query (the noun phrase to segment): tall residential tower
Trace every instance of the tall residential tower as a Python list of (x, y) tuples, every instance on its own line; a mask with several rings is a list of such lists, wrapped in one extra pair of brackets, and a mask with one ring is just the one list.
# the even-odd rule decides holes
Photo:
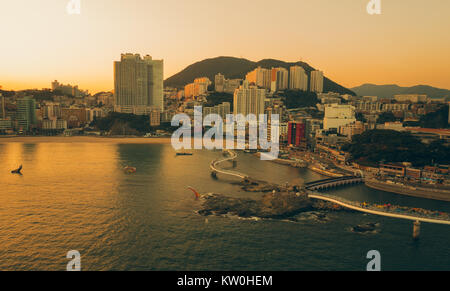
[(246, 79), (239, 88), (235, 90), (234, 97), (234, 115), (241, 114), (245, 116), (249, 114), (254, 114), (258, 118), (260, 114), (264, 114), (265, 97), (266, 93), (265, 89), (260, 89), (256, 86), (251, 86)]
[(156, 108), (163, 111), (163, 60), (153, 60), (151, 56), (147, 55), (142, 59), (139, 54), (128, 54), (121, 54), (121, 61), (114, 62), (114, 78), (115, 88), (114, 92), (115, 100), (115, 111), (126, 113), (143, 114), (147, 114), (152, 110)]
[(311, 78), (310, 90), (311, 92), (322, 93), (323, 91), (324, 76), (322, 71), (312, 71), (310, 80)]
[(303, 67), (299, 66), (293, 66), (291, 67), (290, 68), (290, 77), (289, 88), (293, 90), (296, 90), (307, 91), (308, 87), (308, 77)]

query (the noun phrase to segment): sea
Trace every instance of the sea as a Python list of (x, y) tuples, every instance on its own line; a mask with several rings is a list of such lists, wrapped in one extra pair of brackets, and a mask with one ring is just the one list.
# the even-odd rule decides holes
[[(18, 142), (0, 141), (0, 270), (65, 270), (70, 260), (66, 255), (75, 249), (81, 256), (81, 270), (105, 270), (254, 271), (367, 270), (369, 250), (377, 250), (381, 255), (381, 270), (450, 270), (450, 226), (422, 223), (420, 240), (412, 240), (413, 222), (353, 212), (308, 212), (297, 215), (296, 221), (281, 219), (244, 219), (233, 216), (202, 216), (196, 213), (203, 205), (187, 187), (192, 187), (201, 193), (216, 193), (234, 197), (260, 199), (264, 193), (245, 193), (236, 183), (237, 179), (218, 174), (217, 180), (211, 176), (209, 166), (212, 160), (221, 157), (222, 151), (197, 150), (190, 156), (178, 156), (169, 144), (98, 143)], [(251, 154), (238, 152), (236, 170), (258, 179), (281, 184), (302, 180), (306, 182), (326, 178), (307, 169), (300, 169), (261, 160)], [(333, 189), (327, 192), (350, 200), (373, 203), (385, 203), (450, 212), (450, 203), (403, 196), (371, 189), (362, 184)], [(353, 232), (353, 227), (365, 223), (376, 223), (376, 230), (366, 233)], [(14, 175), (9, 172), (23, 164), (22, 175)], [(136, 173), (130, 174), (123, 171), (126, 166), (136, 167)], [(232, 163), (222, 165), (231, 169)]]

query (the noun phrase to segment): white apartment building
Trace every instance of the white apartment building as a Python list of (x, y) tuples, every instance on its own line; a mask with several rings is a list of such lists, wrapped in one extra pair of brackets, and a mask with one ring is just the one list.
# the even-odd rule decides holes
[(91, 122), (96, 118), (100, 118), (106, 116), (101, 108), (86, 108), (86, 120), (90, 122)]
[(289, 73), (287, 69), (280, 67), (278, 68), (272, 68), (271, 73), (271, 91), (274, 92), (287, 89), (289, 84)]
[(224, 92), (226, 93), (233, 94), (236, 89), (241, 85), (242, 79), (227, 79), (226, 81), (225, 79)]
[(226, 118), (226, 114), (227, 115), (231, 113), (231, 104), (228, 102), (224, 102), (220, 104), (213, 107), (203, 107), (203, 116), (205, 117), (211, 114), (218, 114), (225, 122)]
[(427, 95), (421, 94), (401, 94), (397, 95), (394, 95), (394, 99), (399, 102), (406, 102), (417, 103), (422, 102), (426, 103), (428, 100), (428, 99)]
[(325, 106), (325, 114), (324, 121), (323, 125), (325, 130), (334, 129), (339, 130), (340, 127), (352, 123), (356, 121), (355, 114), (355, 107), (350, 105), (329, 104)]
[(198, 97), (206, 94), (208, 90), (208, 86), (211, 85), (211, 81), (206, 77), (202, 77), (200, 78), (196, 78), (193, 83), (191, 83), (185, 86), (184, 95), (187, 98)]
[(250, 86), (247, 80), (234, 92), (234, 115), (241, 114), (245, 116), (249, 114), (255, 114), (258, 118), (260, 114), (264, 114), (264, 108), (266, 92), (265, 89), (260, 89), (255, 86)]
[(225, 76), (219, 73), (220, 74), (215, 75), (215, 91), (218, 92), (223, 92), (231, 94), (233, 94), (235, 90), (239, 87), (242, 81), (241, 79), (226, 79)]
[(334, 103), (340, 104), (342, 100), (339, 93), (329, 92), (327, 93), (319, 93), (318, 92), (317, 97), (321, 102), (323, 104), (336, 104)]
[(290, 68), (290, 73), (289, 88), (293, 90), (296, 90), (307, 91), (308, 87), (308, 76), (302, 66), (293, 66), (291, 67)]
[(253, 83), (257, 86), (261, 88), (270, 89), (271, 87), (271, 71), (272, 70), (259, 67), (254, 70), (250, 72), (246, 75), (246, 79), (249, 83)]
[(121, 54), (121, 61), (114, 62), (114, 81), (115, 87), (114, 94), (116, 111), (130, 113), (146, 111), (140, 109), (136, 110), (134, 107), (146, 108), (147, 107), (155, 107), (163, 110), (164, 103), (163, 100), (163, 60), (153, 60), (151, 56), (147, 55), (142, 59), (139, 54), (128, 54)]
[(323, 92), (323, 88), (324, 76), (322, 71), (312, 71), (311, 74), (311, 78), (310, 91), (312, 92), (321, 93)]
[(67, 121), (62, 119), (50, 118), (52, 119), (46, 119), (42, 120), (42, 129), (47, 130), (63, 130), (68, 128), (67, 123)]
[(225, 76), (219, 73), (216, 75), (215, 76), (215, 91), (218, 92), (224, 92), (225, 80)]
[(2, 119), (6, 119), (6, 105), (5, 98), (0, 92), (1, 104), (1, 115), (0, 115)]
[(362, 99), (363, 102), (377, 102), (378, 100), (378, 96), (363, 96)]

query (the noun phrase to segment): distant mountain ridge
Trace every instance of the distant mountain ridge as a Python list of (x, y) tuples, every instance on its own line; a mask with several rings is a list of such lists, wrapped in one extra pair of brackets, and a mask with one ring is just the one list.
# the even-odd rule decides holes
[(420, 85), (409, 87), (402, 87), (394, 84), (388, 85), (363, 84), (363, 85), (356, 87), (350, 89), (360, 96), (377, 96), (381, 98), (393, 98), (394, 95), (401, 94), (425, 94), (432, 98), (450, 98), (450, 90), (437, 88), (430, 86), (424, 85)]
[[(214, 82), (214, 78), (216, 74), (220, 73), (229, 79), (244, 79), (247, 73), (260, 66), (260, 67), (269, 69), (273, 67), (282, 67), (288, 69), (292, 66), (298, 65), (304, 68), (309, 77), (314, 68), (304, 62), (297, 62), (293, 63), (272, 59), (265, 59), (258, 62), (254, 62), (243, 58), (227, 57), (222, 56), (201, 61), (190, 65), (180, 72), (172, 76), (165, 80), (165, 86), (176, 87), (182, 87), (194, 81), (195, 78), (202, 77), (207, 77)], [(340, 85), (333, 81), (325, 77), (324, 78), (324, 92), (334, 92), (342, 94), (346, 94), (357, 95), (353, 91)]]

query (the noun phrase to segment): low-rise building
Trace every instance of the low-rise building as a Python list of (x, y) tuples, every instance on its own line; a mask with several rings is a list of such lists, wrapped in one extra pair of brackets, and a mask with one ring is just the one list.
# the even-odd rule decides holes
[(159, 126), (160, 126), (161, 122), (161, 111), (159, 109), (155, 108), (150, 112), (149, 116), (150, 126), (154, 127)]
[(231, 114), (231, 104), (228, 102), (224, 102), (220, 104), (213, 107), (203, 107), (203, 116), (206, 117), (206, 116), (211, 114), (215, 114), (219, 115), (222, 119), (224, 121), (226, 120), (226, 116), (229, 114)]
[(342, 126), (339, 129), (339, 133), (344, 136), (346, 136), (350, 139), (352, 139), (353, 136), (356, 135), (362, 134), (365, 130), (365, 128), (364, 123), (363, 123), (359, 121), (355, 121), (355, 122)]
[(325, 106), (324, 128), (325, 130), (334, 129), (338, 129), (342, 126), (356, 122), (355, 113), (355, 107), (348, 105), (331, 104)]
[(421, 102), (425, 103), (429, 100), (428, 99), (427, 95), (421, 94), (401, 94), (397, 95), (394, 95), (394, 99), (399, 102), (406, 102), (417, 103)]
[(306, 146), (305, 143), (306, 142), (305, 137), (305, 123), (301, 122), (288, 122), (288, 145), (291, 145), (297, 147)]

